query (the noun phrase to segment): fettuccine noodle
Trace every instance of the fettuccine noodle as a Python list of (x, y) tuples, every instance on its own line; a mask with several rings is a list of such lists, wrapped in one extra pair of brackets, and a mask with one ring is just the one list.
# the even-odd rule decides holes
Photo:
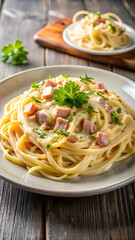
[[(122, 26), (122, 21), (116, 14), (110, 13), (106, 13), (101, 15), (99, 12), (91, 13), (93, 12), (83, 11), (78, 11), (73, 17), (73, 22), (74, 26), (69, 30), (69, 34), (71, 38), (78, 46), (91, 50), (111, 51), (116, 49), (120, 49), (129, 47), (131, 44), (131, 40), (127, 34), (126, 35)], [(77, 20), (78, 17), (83, 14), (87, 15), (80, 20)]]
[[(112, 91), (107, 91), (102, 83), (98, 83), (85, 76), (85, 78), (79, 78), (65, 77), (61, 75), (55, 78), (46, 79), (44, 82), (34, 85), (20, 96), (16, 97), (6, 104), (4, 112), (4, 116), (1, 120), (0, 125), (0, 143), (5, 157), (9, 160), (28, 169), (28, 173), (38, 172), (47, 178), (55, 180), (67, 179), (71, 179), (77, 176), (96, 175), (107, 171), (115, 162), (120, 161), (128, 157), (135, 152), (135, 115), (132, 109), (119, 97)], [(54, 93), (47, 90), (64, 88), (65, 84), (75, 82), (75, 86), (79, 86), (80, 90), (78, 93), (84, 93), (88, 101), (79, 108), (75, 106), (71, 107), (67, 104), (66, 106), (58, 106), (54, 98)], [(60, 105), (63, 100), (61, 99)], [(62, 97), (62, 89), (61, 94)]]

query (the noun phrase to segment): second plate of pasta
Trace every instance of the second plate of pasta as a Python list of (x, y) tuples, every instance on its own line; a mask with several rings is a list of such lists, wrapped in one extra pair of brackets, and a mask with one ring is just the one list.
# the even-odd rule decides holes
[[(63, 32), (63, 38), (66, 43), (72, 47), (82, 51), (88, 53), (95, 55), (112, 55), (121, 54), (135, 49), (135, 30), (131, 27), (124, 23), (122, 21), (118, 16), (112, 13), (106, 13), (101, 15), (99, 12), (91, 13), (84, 11), (78, 11), (73, 17), (73, 24), (70, 24)], [(78, 17), (85, 14), (86, 15), (79, 20), (78, 21)]]

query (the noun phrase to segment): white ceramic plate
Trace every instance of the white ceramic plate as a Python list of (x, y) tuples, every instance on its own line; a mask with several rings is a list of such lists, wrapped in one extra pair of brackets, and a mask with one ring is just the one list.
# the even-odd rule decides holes
[[(29, 175), (26, 169), (11, 162), (4, 158), (1, 150), (0, 153), (0, 177), (22, 188), (33, 192), (57, 196), (85, 196), (103, 193), (120, 187), (131, 182), (135, 179), (135, 155), (134, 155), (127, 159), (117, 163), (108, 171), (101, 175), (95, 176), (83, 177), (79, 177), (75, 179), (71, 180), (63, 180), (59, 182), (54, 181), (35, 175)], [(5, 105), (9, 100), (18, 95), (24, 92), (24, 90), (29, 89), (33, 81), (39, 82), (40, 80), (44, 79), (50, 75), (55, 77), (61, 74), (65, 75), (69, 74), (73, 77), (78, 77), (86, 73), (90, 76), (96, 78), (94, 79), (98, 81), (102, 81), (107, 88), (115, 91), (119, 95), (135, 110), (135, 83), (128, 79), (119, 75), (106, 71), (94, 68), (82, 66), (52, 66), (48, 67), (43, 67), (26, 71), (12, 76), (8, 78), (3, 80), (0, 84), (0, 119), (3, 115), (3, 110)]]
[(110, 51), (105, 51), (91, 50), (81, 47), (78, 46), (76, 42), (72, 40), (69, 34), (69, 30), (73, 27), (74, 24), (70, 24), (68, 27), (67, 26), (63, 32), (63, 38), (66, 43), (72, 47), (78, 50), (95, 55), (115, 55), (125, 53), (130, 51), (134, 49), (135, 49), (135, 29), (134, 29), (128, 25), (123, 23), (123, 28), (125, 29), (125, 33), (131, 38), (132, 42), (132, 43), (129, 47), (121, 49)]

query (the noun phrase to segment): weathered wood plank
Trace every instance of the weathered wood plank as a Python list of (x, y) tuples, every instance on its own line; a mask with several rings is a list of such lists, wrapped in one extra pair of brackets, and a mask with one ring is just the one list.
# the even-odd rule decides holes
[[(44, 49), (39, 47), (38, 45), (33, 42), (33, 36), (37, 30), (39, 30), (45, 23), (46, 18), (45, 13), (45, 1), (41, 0), (36, 1), (36, 0), (29, 1), (29, 0), (22, 1), (18, 0), (6, 0), (3, 5), (3, 8), (0, 21), (0, 49), (4, 45), (17, 39), (22, 40), (25, 47), (30, 51), (29, 58), (29, 64), (22, 66), (13, 66), (10, 64), (5, 64), (0, 62), (0, 79), (8, 76), (11, 74), (27, 69), (44, 65)], [(0, 179), (0, 239), (24, 239), (33, 239), (35, 240), (40, 239), (44, 239), (44, 229), (43, 225), (44, 221), (43, 209), (44, 209), (42, 196), (18, 189), (18, 188), (11, 185)]]
[[(70, 240), (79, 239), (85, 240), (90, 239), (112, 239), (116, 240), (123, 239), (134, 239), (134, 233), (135, 229), (134, 225), (135, 221), (134, 217), (135, 209), (134, 197), (134, 192), (131, 184), (121, 189), (106, 194), (84, 198), (70, 198), (72, 199), (47, 197), (46, 206), (46, 240), (61, 239), (63, 240), (68, 239), (72, 239)], [(87, 62), (70, 56), (55, 52), (51, 50), (46, 50), (47, 58), (47, 65), (60, 64), (80, 64), (92, 66), (108, 70), (110, 70), (110, 65), (106, 66), (102, 64), (98, 64), (93, 62)], [(111, 1), (107, 2), (108, 1), (84, 1), (83, 7), (80, 6), (79, 10), (89, 6), (89, 10), (94, 11), (98, 10), (102, 12), (110, 11), (110, 5)], [(119, 11), (121, 11), (121, 7), (117, 9), (117, 4), (115, 8), (114, 4), (112, 8), (119, 16)], [(59, 1), (55, 1), (54, 5), (51, 5), (51, 10), (55, 6), (55, 9), (58, 9), (57, 5)], [(75, 12), (71, 2), (69, 0), (68, 2), (73, 12)], [(123, 71), (123, 76), (130, 73), (127, 71)], [(129, 18), (129, 22), (133, 24), (132, 18)], [(66, 18), (71, 14), (67, 11)], [(123, 13), (127, 12), (123, 7)], [(113, 70), (113, 66), (111, 66), (111, 70)], [(57, 19), (54, 17), (53, 21)], [(124, 15), (122, 13), (121, 17)]]

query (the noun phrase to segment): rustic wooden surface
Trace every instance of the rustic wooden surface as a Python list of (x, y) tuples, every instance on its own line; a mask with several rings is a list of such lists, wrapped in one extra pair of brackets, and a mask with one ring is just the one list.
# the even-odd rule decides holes
[[(103, 240), (101, 239), (112, 240), (126, 239), (135, 240), (135, 183), (130, 184), (122, 188), (112, 192), (96, 196), (77, 198), (65, 198), (44, 196), (28, 192), (20, 189), (0, 179), (0, 240), (7, 240), (11, 239), (20, 240), (32, 239), (37, 240), (41, 239), (54, 240)], [(88, 61), (74, 57), (48, 49), (44, 49), (35, 44), (32, 39), (34, 34), (47, 23), (51, 23), (59, 18), (66, 17), (71, 17), (77, 11), (81, 9), (87, 9), (91, 11), (96, 11), (98, 10), (102, 12), (111, 11), (117, 14), (128, 24), (134, 27), (135, 23), (135, 1), (129, 0), (87, 0), (83, 1), (79, 0), (52, 0), (48, 1), (42, 0), (0, 0), (0, 8), (1, 12), (0, 25), (0, 48), (10, 42), (12, 42), (17, 38), (22, 40), (26, 48), (30, 50), (29, 59), (29, 65), (16, 67), (11, 65), (0, 63), (0, 80), (14, 73), (27, 69), (45, 65), (66, 64), (77, 64), (97, 67), (126, 76), (135, 81), (135, 73), (108, 65), (101, 64)]]

